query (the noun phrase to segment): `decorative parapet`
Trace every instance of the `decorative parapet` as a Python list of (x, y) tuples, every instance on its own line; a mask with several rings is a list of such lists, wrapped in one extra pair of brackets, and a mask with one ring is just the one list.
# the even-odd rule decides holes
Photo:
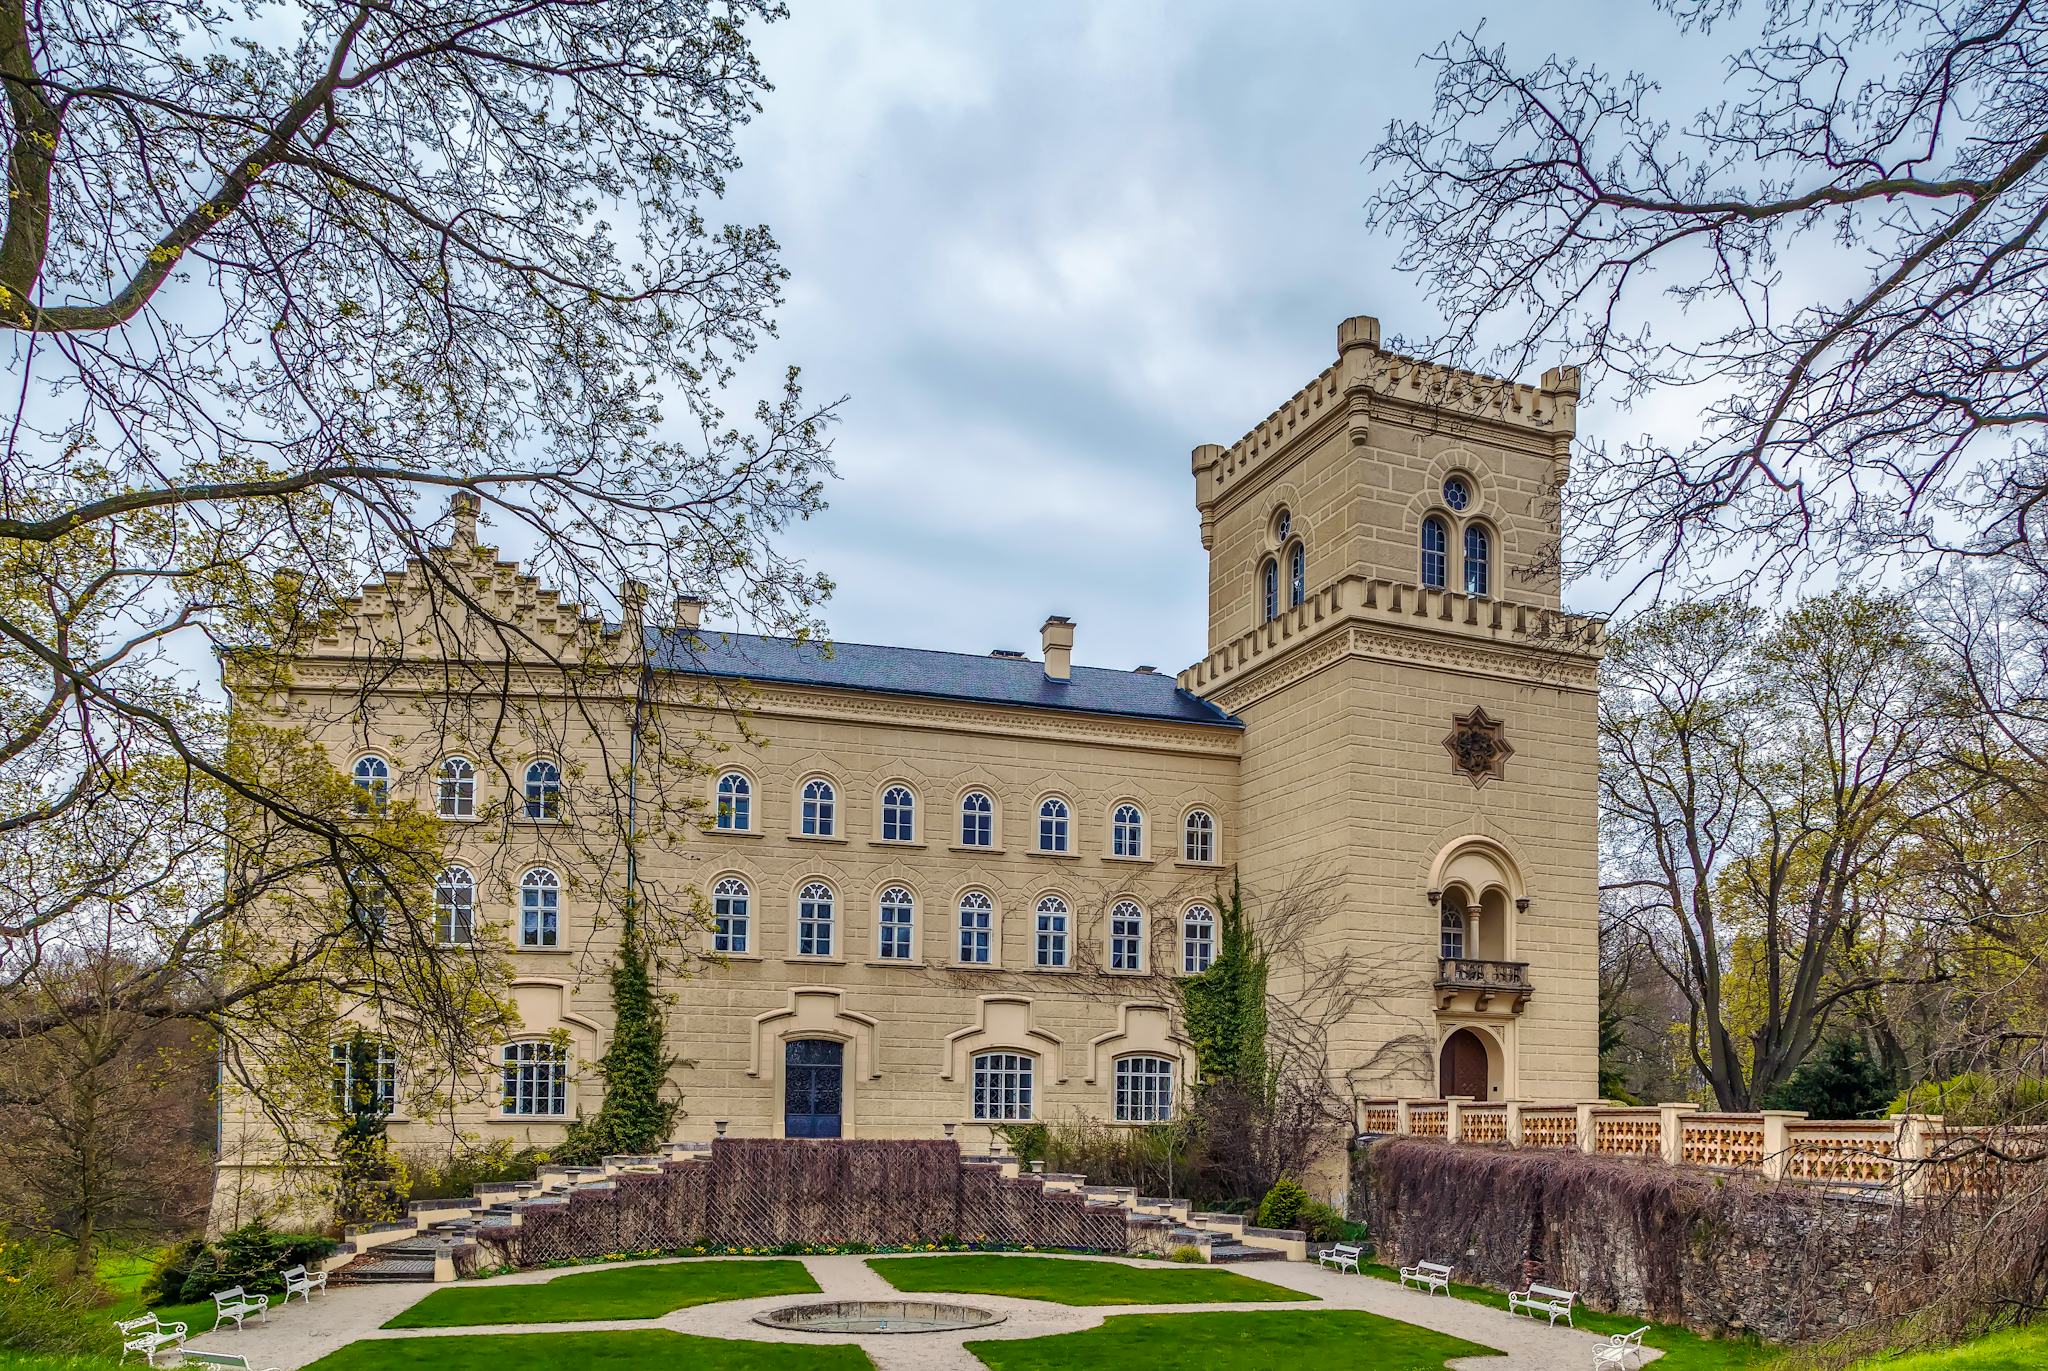
[(1623, 1106), (1610, 1101), (1474, 1103), (1456, 1100), (1388, 1098), (1359, 1099), (1355, 1112), (1360, 1135), (1417, 1137), (1464, 1145), (1564, 1150), (1758, 1176), (1848, 1193), (1901, 1192), (1908, 1198), (1982, 1198), (1999, 1194), (2014, 1169), (2048, 1161), (2048, 1127), (1968, 1128), (1946, 1125), (1939, 1116), (1899, 1115), (1882, 1120), (1818, 1121), (1792, 1110), (1749, 1113), (1700, 1112), (1690, 1104)]
[[(1216, 647), (1208, 656), (1177, 674), (1179, 687), (1211, 700), (1313, 641), (1329, 643), (1331, 628), (1349, 627), (1355, 639), (1344, 647), (1358, 655), (1414, 658), (1446, 665), (1480, 665), (1498, 674), (1590, 689), (1597, 686), (1597, 660), (1605, 649), (1605, 630), (1600, 621), (1547, 608), (1380, 578), (1345, 575), (1310, 594), (1302, 603)], [(1547, 654), (1547, 658), (1531, 658), (1531, 649)]]

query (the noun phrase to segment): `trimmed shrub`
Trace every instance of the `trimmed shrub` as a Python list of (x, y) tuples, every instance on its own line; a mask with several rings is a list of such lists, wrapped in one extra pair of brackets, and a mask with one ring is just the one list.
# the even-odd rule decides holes
[(1268, 1191), (1259, 1205), (1254, 1221), (1257, 1227), (1281, 1229), (1297, 1228), (1304, 1210), (1312, 1201), (1304, 1187), (1290, 1177), (1282, 1176)]
[(1192, 1245), (1182, 1245), (1174, 1248), (1168, 1253), (1168, 1260), (1184, 1264), (1199, 1264), (1204, 1262), (1203, 1254), (1200, 1248)]

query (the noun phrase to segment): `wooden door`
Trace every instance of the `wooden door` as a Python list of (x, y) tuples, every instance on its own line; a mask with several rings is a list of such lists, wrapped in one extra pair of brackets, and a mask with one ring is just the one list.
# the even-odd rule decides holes
[(1459, 1029), (1445, 1041), (1440, 1055), (1440, 1092), (1446, 1096), (1463, 1096), (1480, 1102), (1489, 1099), (1489, 1082), (1488, 1059), (1485, 1047), (1470, 1029)]

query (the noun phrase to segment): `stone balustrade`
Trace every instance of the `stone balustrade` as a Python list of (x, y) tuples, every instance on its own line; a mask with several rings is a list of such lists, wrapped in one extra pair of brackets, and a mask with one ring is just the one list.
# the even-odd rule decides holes
[(1561, 1150), (1669, 1163), (1853, 1192), (1900, 1190), (1910, 1198), (1980, 1196), (1997, 1193), (2005, 1168), (2033, 1159), (2048, 1161), (2048, 1127), (1993, 1130), (1947, 1125), (1940, 1116), (1900, 1115), (1880, 1120), (1816, 1121), (1797, 1111), (1709, 1112), (1687, 1102), (1630, 1107), (1613, 1102), (1479, 1102), (1458, 1098), (1385, 1098), (1360, 1099), (1355, 1107), (1358, 1134), (1427, 1138), (1456, 1144)]

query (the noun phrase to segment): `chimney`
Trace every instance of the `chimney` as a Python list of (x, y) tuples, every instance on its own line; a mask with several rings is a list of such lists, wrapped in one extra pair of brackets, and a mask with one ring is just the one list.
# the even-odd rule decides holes
[(1147, 664), (1137, 666), (1134, 670), (1136, 674), (1141, 674), (1152, 675), (1157, 674), (1157, 667)]
[(1059, 681), (1070, 681), (1072, 672), (1072, 649), (1074, 641), (1074, 623), (1069, 617), (1056, 615), (1048, 618), (1042, 628), (1042, 652), (1045, 676), (1049, 679)]
[(687, 595), (679, 595), (673, 598), (672, 607), (673, 626), (680, 631), (694, 632), (699, 629), (705, 601), (698, 597)]
[(481, 504), (480, 498), (474, 491), (460, 490), (452, 495), (449, 506), (454, 522), (454, 529), (451, 545), (457, 547), (472, 547), (476, 544), (478, 520)]
[(628, 578), (625, 582), (620, 596), (623, 622), (628, 626), (637, 625), (643, 617), (646, 605), (648, 590), (645, 584), (635, 579)]

